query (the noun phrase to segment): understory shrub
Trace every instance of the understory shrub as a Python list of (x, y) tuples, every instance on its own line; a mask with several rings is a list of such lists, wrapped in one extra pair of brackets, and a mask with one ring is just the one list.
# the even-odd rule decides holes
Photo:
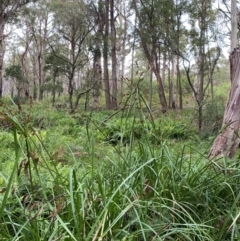
[(215, 99), (214, 102), (210, 101), (206, 103), (204, 110), (203, 121), (203, 134), (206, 136), (217, 134), (220, 129), (221, 129), (225, 106), (225, 101), (223, 98), (219, 97)]
[[(89, 114), (75, 132), (75, 119), (67, 122), (67, 118), (57, 122), (56, 126), (47, 125), (41, 130), (37, 130), (28, 113), (16, 106), (10, 109), (2, 103), (0, 110), (0, 116), (11, 128), (6, 136), (8, 140), (4, 145), (12, 150), (12, 154), (0, 169), (0, 240), (13, 241), (47, 241), (51, 240), (72, 241), (122, 240), (147, 241), (151, 240), (206, 241), (234, 241), (240, 239), (239, 228), (239, 220), (240, 198), (239, 189), (240, 181), (239, 160), (229, 160), (222, 158), (216, 161), (210, 161), (198, 150), (184, 146), (177, 154), (169, 144), (172, 138), (178, 143), (191, 135), (194, 131), (179, 118), (152, 119), (129, 116), (102, 119), (98, 121)], [(57, 161), (62, 158), (71, 158), (71, 162)], [(55, 145), (56, 156), (53, 154), (52, 145)], [(112, 138), (118, 143), (111, 143)], [(10, 138), (12, 145), (8, 145)]]
[(162, 140), (170, 138), (175, 139), (186, 139), (194, 133), (194, 129), (190, 127), (182, 121), (172, 119), (172, 120), (168, 119), (166, 120), (158, 119), (153, 122), (148, 119), (143, 119), (132, 117), (127, 118), (123, 118), (115, 119), (113, 121), (109, 121), (105, 124), (100, 127), (96, 132), (96, 136), (99, 140), (106, 141), (114, 145), (121, 143), (125, 143), (125, 144), (129, 142), (131, 135), (136, 139), (144, 139), (153, 143), (160, 143)]

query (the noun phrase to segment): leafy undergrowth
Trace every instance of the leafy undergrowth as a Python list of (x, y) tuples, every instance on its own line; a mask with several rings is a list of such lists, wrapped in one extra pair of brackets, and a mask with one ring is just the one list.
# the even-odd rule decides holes
[(239, 240), (240, 180), (239, 161), (218, 160), (217, 162), (211, 162), (198, 150), (180, 144), (181, 141), (187, 141), (195, 135), (193, 130), (183, 121), (177, 119), (154, 120), (148, 115), (136, 116), (125, 113), (113, 115), (113, 113), (91, 113), (68, 115), (68, 114), (45, 109), (44, 115), (20, 106), (7, 107), (2, 103), (0, 114), (2, 130), (0, 139), (3, 152), (0, 168), (0, 240), (36, 241), (59, 240), (93, 241), (98, 240), (115, 240), (135, 241), (163, 240), (194, 241)]

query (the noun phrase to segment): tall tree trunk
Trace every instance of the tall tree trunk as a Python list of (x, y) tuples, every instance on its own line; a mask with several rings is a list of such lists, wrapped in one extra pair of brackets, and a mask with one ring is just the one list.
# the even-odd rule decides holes
[(68, 78), (68, 87), (69, 101), (70, 109), (70, 113), (72, 113), (76, 110), (75, 109), (73, 101), (74, 85), (74, 75), (73, 73), (75, 72), (72, 72)]
[(231, 0), (231, 51), (233, 51), (237, 46), (237, 0)]
[(179, 108), (180, 110), (183, 109), (183, 104), (182, 89), (181, 76), (179, 64), (179, 56), (177, 56), (177, 85), (179, 97)]
[[(147, 58), (149, 65), (155, 76), (157, 80), (158, 86), (158, 94), (160, 102), (161, 107), (162, 109), (162, 113), (168, 112), (167, 111), (168, 107), (164, 90), (164, 88), (162, 80), (160, 73), (160, 69), (158, 61), (158, 57), (157, 48), (158, 44), (154, 38), (151, 44), (151, 52), (149, 49), (149, 42), (148, 44), (145, 40), (145, 36), (141, 34), (143, 33), (141, 31), (144, 27), (141, 21), (139, 21), (139, 28), (138, 32), (141, 40), (141, 44), (146, 58)], [(136, 16), (139, 20), (140, 18), (140, 14), (137, 6), (137, 2), (138, 1), (134, 0), (134, 5), (136, 13)], [(153, 58), (151, 57), (154, 56)]]
[(32, 40), (32, 37), (30, 34), (29, 31), (30, 29), (28, 21), (24, 21), (24, 23), (26, 27), (25, 32), (26, 38), (24, 51), (20, 54), (18, 54), (19, 57), (22, 70), (23, 78), (22, 83), (23, 81), (23, 91), (25, 95), (25, 97), (29, 97), (30, 93), (30, 83), (27, 81), (30, 80), (29, 75), (29, 65), (27, 61), (28, 56), (29, 52), (29, 47)]
[(167, 63), (166, 65), (167, 60), (166, 51), (165, 49), (163, 52), (163, 56), (162, 71), (162, 78), (163, 88), (165, 85), (165, 81), (166, 69)]
[(37, 91), (38, 93), (37, 88), (37, 63), (36, 58), (34, 54), (31, 54), (32, 62), (33, 73), (32, 77), (33, 81), (33, 93), (32, 93), (34, 101), (35, 100), (37, 100)]
[(168, 106), (167, 108), (167, 103), (165, 94), (163, 82), (160, 73), (160, 67), (158, 61), (158, 55), (156, 52), (156, 48), (154, 44), (154, 42), (152, 46), (152, 53), (153, 59), (147, 50), (147, 46), (146, 43), (142, 43), (145, 54), (147, 58), (150, 63), (151, 68), (157, 80), (158, 86), (158, 94), (160, 102), (161, 107), (162, 109), (162, 113), (163, 113), (167, 112)]
[(124, 13), (122, 14), (124, 15), (120, 15), (119, 18), (120, 29), (122, 29), (121, 36), (122, 36), (120, 40), (121, 41), (120, 52), (120, 59), (121, 67), (119, 72), (120, 90), (121, 102), (124, 92), (124, 88), (125, 70), (125, 66), (126, 56), (127, 48), (126, 50), (127, 42), (128, 26), (126, 16), (126, 2), (124, 1), (119, 1), (120, 7), (120, 12)]
[(98, 106), (100, 94), (100, 89), (101, 85), (100, 84), (102, 78), (102, 74), (101, 57), (101, 53), (100, 46), (97, 45), (94, 55), (94, 60), (93, 64), (94, 74), (93, 81), (94, 79), (93, 88), (93, 104), (96, 108), (97, 104)]
[(98, 24), (98, 30), (96, 34), (96, 44), (94, 52), (94, 57), (93, 68), (94, 74), (93, 101), (93, 106), (98, 105), (98, 104), (100, 100), (100, 90), (102, 78), (102, 68), (101, 59), (102, 55), (101, 50), (101, 46), (104, 36), (103, 37), (104, 23), (105, 23), (104, 19), (103, 2), (100, 0), (98, 0), (98, 14), (97, 12), (98, 18), (97, 20)]
[(4, 33), (5, 25), (8, 21), (8, 20), (12, 18), (21, 7), (27, 4), (30, 0), (23, 0), (25, 1), (20, 0), (16, 0), (14, 1), (0, 1), (0, 98), (2, 98), (3, 92), (3, 64), (5, 49), (5, 42), (4, 37), (5, 39)]
[(42, 66), (41, 54), (39, 54), (38, 57), (38, 78), (39, 90), (39, 94), (38, 99), (41, 101), (43, 98), (43, 88), (42, 90), (43, 82), (43, 73), (42, 68), (43, 64)]
[(153, 72), (156, 77), (158, 85), (158, 94), (160, 102), (162, 109), (162, 113), (168, 112), (167, 111), (167, 104), (165, 95), (162, 81), (160, 74), (156, 67), (151, 63), (152, 69)]
[[(5, 23), (1, 21), (1, 19), (0, 20), (0, 98), (2, 98), (3, 92), (3, 62), (5, 50), (4, 32)], [(0, 18), (2, 18), (2, 16), (0, 16)], [(1, 9), (0, 11), (2, 12)]]
[(71, 30), (72, 34), (69, 42), (69, 60), (71, 68), (70, 72), (68, 76), (68, 82), (69, 88), (68, 86), (69, 99), (70, 109), (70, 113), (73, 113), (77, 107), (77, 105), (74, 105), (73, 95), (74, 93), (75, 84), (76, 66), (75, 64), (76, 60), (76, 46), (77, 46), (75, 37), (76, 31), (75, 25), (74, 24), (70, 27), (72, 28)]
[(102, 21), (106, 22), (105, 23), (103, 41), (103, 59), (104, 71), (103, 76), (104, 80), (105, 98), (106, 105), (107, 109), (110, 109), (111, 107), (111, 100), (110, 95), (111, 97), (110, 90), (109, 78), (108, 65), (108, 58), (109, 46), (108, 42), (109, 36), (109, 0), (105, 0), (105, 14), (104, 19), (99, 20)]
[(230, 57), (231, 80), (232, 84), (229, 94), (227, 106), (226, 105), (223, 121), (222, 130), (215, 140), (213, 144), (209, 153), (209, 158), (211, 159), (218, 156), (225, 155), (223, 156), (233, 157), (236, 151), (236, 150), (240, 143), (240, 113), (239, 109), (240, 103), (240, 48), (235, 48)]
[[(52, 90), (52, 106), (56, 105), (55, 104), (56, 95), (56, 91), (54, 87)], [(53, 84), (55, 87), (57, 75), (55, 72), (53, 75)]]
[(149, 104), (150, 110), (152, 108), (152, 104), (153, 94), (153, 72), (150, 68), (150, 79), (149, 94)]
[(112, 108), (116, 108), (117, 106), (117, 66), (116, 47), (116, 31), (115, 27), (114, 8), (114, 0), (110, 0), (110, 14), (111, 32), (111, 51), (112, 69)]
[[(48, 17), (46, 16), (44, 20), (40, 19), (40, 23), (39, 30), (34, 30), (34, 38), (37, 45), (38, 51), (38, 60), (37, 58), (38, 64), (38, 78), (39, 90), (39, 94), (38, 99), (41, 101), (43, 98), (43, 92), (44, 92), (42, 88), (43, 84), (44, 84), (45, 74), (43, 70), (43, 66), (45, 65), (44, 55), (46, 51), (46, 43), (48, 27)], [(35, 31), (38, 31), (36, 35)]]
[[(203, 34), (201, 39), (202, 41), (202, 46), (200, 46), (200, 72), (199, 87), (198, 98), (197, 102), (198, 106), (198, 125), (200, 131), (202, 128), (202, 118), (203, 112), (202, 114), (203, 109), (204, 93), (204, 76), (205, 72), (204, 68), (205, 64), (205, 48), (204, 44), (205, 40), (205, 29), (202, 34)], [(203, 21), (205, 21), (204, 19)]]
[[(178, 105), (180, 110), (183, 109), (183, 105), (182, 88), (181, 78), (180, 65), (180, 60), (179, 62), (180, 57), (181, 56), (177, 55), (176, 72), (177, 70), (177, 86), (179, 101)], [(180, 11), (178, 11), (176, 17), (176, 24), (177, 42), (176, 40), (177, 53), (179, 53), (181, 52), (180, 48), (181, 36), (181, 20), (182, 12)], [(176, 0), (175, 7), (176, 8), (178, 8), (179, 4), (179, 2), (180, 1)]]
[[(136, 34), (134, 30), (133, 37), (132, 47), (131, 54), (131, 78), (130, 82), (131, 80), (131, 85), (133, 84), (134, 72), (134, 58), (135, 54), (136, 38)], [(137, 17), (135, 16), (134, 22), (134, 26), (138, 25), (137, 24)]]
[(170, 76), (169, 83), (169, 107), (172, 109), (176, 109), (176, 106), (174, 92), (174, 86), (175, 70), (175, 58), (176, 57), (172, 56), (171, 72), (169, 76)]

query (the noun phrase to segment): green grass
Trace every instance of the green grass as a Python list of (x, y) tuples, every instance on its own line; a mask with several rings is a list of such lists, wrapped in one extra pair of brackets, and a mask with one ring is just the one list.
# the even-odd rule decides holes
[(239, 190), (240, 181), (239, 160), (220, 159), (212, 163), (206, 157), (209, 144), (209, 140), (198, 136), (189, 116), (171, 113), (163, 118), (159, 118), (149, 111), (139, 111), (144, 105), (144, 101), (138, 102), (142, 98), (136, 90), (133, 95), (138, 98), (127, 99), (131, 103), (128, 108), (117, 114), (109, 111), (76, 113), (72, 115), (58, 111), (46, 105), (35, 104), (32, 109), (27, 106), (1, 105), (0, 114), (2, 130), (0, 138), (3, 152), (0, 168), (0, 240), (23, 241), (73, 240), (92, 241), (106, 240), (141, 241), (157, 240), (198, 241), (234, 241), (240, 239), (239, 226), (240, 195)]

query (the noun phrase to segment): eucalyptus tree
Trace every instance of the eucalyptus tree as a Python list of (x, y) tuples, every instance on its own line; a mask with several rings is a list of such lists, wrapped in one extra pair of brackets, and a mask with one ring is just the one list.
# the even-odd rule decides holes
[[(93, 70), (91, 78), (93, 79), (93, 82), (97, 82), (94, 85), (93, 91), (93, 95), (94, 101), (93, 100), (94, 105), (98, 104), (99, 102), (100, 92), (102, 77), (102, 41), (104, 22), (104, 18), (103, 7), (101, 1), (99, 0), (98, 2), (98, 6), (96, 6), (93, 2), (92, 5), (95, 11), (94, 12), (94, 20), (97, 24), (97, 29), (96, 27), (95, 32), (92, 33), (91, 42), (91, 46), (90, 48), (93, 53)], [(88, 87), (92, 84), (90, 80)], [(86, 109), (86, 105), (85, 103), (85, 107)]]
[(94, 7), (95, 11), (95, 21), (97, 24), (97, 33), (96, 31), (92, 40), (94, 42), (95, 48), (95, 55), (98, 60), (99, 66), (100, 66), (101, 57), (103, 57), (103, 68), (101, 68), (103, 71), (102, 75), (104, 88), (103, 86), (106, 107), (109, 109), (112, 107), (112, 102), (110, 85), (109, 72), (109, 60), (110, 50), (109, 52), (110, 46), (109, 42), (110, 18), (110, 1), (108, 0), (98, 0), (96, 4), (95, 2), (92, 3)]
[[(163, 51), (163, 76), (162, 74), (163, 82), (164, 84), (166, 62), (168, 56), (169, 65), (168, 63), (168, 72), (169, 94), (169, 108), (174, 109), (176, 109), (175, 92), (175, 77), (178, 69), (177, 67), (177, 63), (179, 66), (179, 62), (177, 60), (179, 48), (180, 36), (180, 30), (182, 6), (181, 7), (182, 2), (179, 3), (178, 1), (172, 1), (171, 8), (165, 16), (166, 20), (165, 36), (165, 40), (163, 46), (162, 45)], [(172, 50), (175, 49), (175, 52)]]
[[(28, 23), (22, 24), (22, 21), (18, 21), (17, 25), (21, 30), (21, 35), (19, 32), (14, 34), (10, 35), (6, 44), (7, 57), (4, 62), (5, 62), (4, 71), (4, 76), (8, 83), (8, 86), (11, 85), (11, 94), (12, 98), (16, 97), (15, 88), (17, 91), (17, 98), (19, 99), (20, 97), (27, 96), (31, 95), (30, 86), (29, 80), (32, 78), (31, 74), (30, 63), (28, 58), (28, 54), (29, 48), (31, 41), (31, 35), (25, 33), (29, 33)], [(14, 76), (11, 74), (16, 74), (14, 73), (19, 73)], [(22, 20), (20, 16), (18, 20)], [(21, 70), (21, 75), (19, 74)], [(24, 95), (23, 94), (24, 91)]]
[(27, 78), (33, 80), (28, 84), (33, 86), (33, 96), (35, 100), (38, 96), (39, 101), (43, 99), (43, 87), (45, 76), (43, 69), (45, 64), (44, 63), (45, 56), (47, 52), (47, 40), (51, 33), (51, 28), (50, 11), (49, 4), (50, 0), (39, 0), (25, 7), (21, 13), (18, 25), (19, 29), (18, 34), (18, 40), (16, 44), (20, 46), (19, 51), (19, 57), (23, 71), (24, 75), (28, 75)]
[(103, 36), (104, 40), (102, 41), (104, 42), (103, 47), (103, 54), (104, 72), (104, 80), (105, 96), (106, 104), (107, 108), (111, 108), (112, 105), (111, 94), (109, 79), (109, 74), (108, 65), (109, 59), (108, 61), (109, 49), (109, 42), (108, 44), (109, 36), (109, 4), (110, 4), (109, 0), (105, 0), (104, 9), (104, 16), (103, 20), (104, 24), (104, 32)]
[(231, 0), (231, 51), (233, 51), (237, 46), (238, 41), (237, 38), (238, 38), (237, 36), (239, 23), (238, 20), (239, 17), (237, 17), (237, 0)]
[[(48, 74), (46, 77), (45, 82), (42, 87), (44, 89), (42, 90), (51, 91), (52, 95), (52, 104), (55, 105), (56, 94), (58, 91), (59, 95), (63, 90), (63, 84), (60, 77), (64, 74), (66, 65), (66, 58), (65, 56), (60, 54), (58, 49), (56, 49), (55, 52), (51, 51), (45, 58), (45, 65), (43, 70)], [(56, 55), (57, 52), (57, 57)]]
[(99, 57), (98, 58), (99, 65), (100, 67), (101, 56), (103, 59), (103, 68), (101, 68), (103, 71), (102, 75), (103, 81), (103, 87), (105, 99), (105, 103), (107, 108), (110, 109), (112, 105), (111, 90), (110, 86), (109, 69), (109, 57), (110, 53), (109, 48), (110, 50), (109, 36), (110, 24), (109, 26), (110, 20), (110, 1), (108, 0), (98, 0), (97, 3), (93, 1), (92, 3), (94, 7), (95, 11), (95, 21), (97, 24), (97, 32), (95, 32), (94, 36), (95, 37), (91, 39), (95, 42), (95, 55)]
[(43, 86), (45, 78), (45, 74), (43, 70), (45, 63), (45, 57), (47, 53), (47, 40), (49, 37), (51, 33), (51, 19), (50, 14), (49, 1), (47, 0), (40, 0), (37, 4), (36, 3), (32, 9), (31, 7), (31, 15), (32, 19), (31, 24), (33, 37), (34, 41), (33, 44), (35, 55), (37, 59), (38, 79), (38, 99), (41, 100), (43, 99), (43, 92), (44, 94)]
[(30, 90), (30, 78), (32, 78), (30, 66), (29, 55), (29, 51), (32, 40), (32, 34), (30, 33), (31, 29), (29, 25), (29, 23), (26, 19), (21, 26), (22, 26), (23, 38), (20, 38), (23, 48), (19, 48), (18, 52), (18, 56), (19, 58), (23, 76), (23, 80), (24, 78), (27, 84), (25, 91), (26, 96), (30, 96), (31, 95)]
[[(120, 89), (121, 87), (121, 94), (123, 90), (123, 83), (125, 67), (125, 58), (128, 53), (127, 46), (128, 23), (129, 11), (129, 5), (127, 1), (98, 0), (97, 2), (92, 2), (95, 10), (95, 21), (97, 24), (97, 31), (92, 39), (95, 51), (98, 55), (98, 59), (102, 58), (103, 62), (103, 78), (105, 98), (105, 102), (108, 109), (117, 107), (117, 98), (118, 94), (119, 82), (121, 81)], [(111, 66), (111, 69), (108, 67)]]
[[(33, 73), (32, 68), (32, 63), (30, 58), (31, 54), (31, 51), (34, 39), (33, 37), (32, 26), (32, 21), (30, 15), (31, 10), (30, 9), (36, 4), (31, 4), (29, 7), (25, 6), (19, 14), (18, 19), (17, 23), (16, 21), (15, 27), (19, 29), (16, 33), (12, 34), (13, 40), (9, 43), (8, 44), (9, 48), (8, 53), (8, 55), (13, 57), (15, 61), (17, 55), (17, 61), (19, 61), (19, 65), (21, 66), (22, 71), (23, 79), (25, 79), (26, 85), (25, 89), (27, 97), (28, 96), (33, 96), (36, 100), (36, 96), (34, 92), (35, 87), (32, 80), (34, 80), (37, 75), (36, 73)], [(14, 49), (14, 53), (11, 53), (10, 49)], [(11, 44), (11, 48), (9, 45)]]
[[(189, 83), (193, 92), (193, 96), (196, 101), (198, 110), (198, 126), (200, 131), (202, 127), (203, 117), (203, 107), (206, 95), (206, 92), (211, 82), (212, 76), (218, 60), (220, 56), (220, 48), (217, 41), (218, 35), (218, 31), (216, 19), (217, 15), (217, 10), (213, 8), (213, 0), (193, 0), (189, 6), (189, 13), (191, 28), (188, 33), (189, 49), (194, 55), (189, 55), (189, 58), (194, 58), (195, 65), (194, 68), (194, 81), (191, 80), (190, 71), (188, 67), (186, 72)], [(212, 53), (212, 57), (208, 55)]]
[(176, 73), (177, 91), (179, 98), (178, 105), (179, 109), (183, 109), (183, 103), (182, 88), (181, 77), (180, 64), (181, 56), (184, 51), (186, 47), (186, 38), (185, 36), (186, 30), (182, 23), (183, 21), (183, 14), (187, 12), (188, 1), (184, 0), (175, 0), (175, 16), (174, 14), (175, 20), (174, 31), (172, 32), (172, 36), (174, 37), (170, 38), (175, 41), (173, 43), (171, 40), (171, 48), (176, 57)]
[(16, 16), (18, 12), (21, 8), (22, 7), (28, 3), (32, 1), (30, 0), (1, 0), (0, 3), (0, 99), (2, 96), (3, 78), (2, 79), (3, 71), (3, 63), (5, 48), (5, 39), (7, 35), (5, 33), (5, 27), (8, 22), (11, 21), (12, 18)]
[(17, 90), (17, 98), (19, 102), (20, 98), (25, 96), (26, 92), (26, 80), (24, 79), (22, 70), (21, 65), (17, 64), (13, 64), (5, 69), (5, 78), (9, 81), (13, 81)]
[[(61, 54), (65, 56), (65, 72), (67, 79), (68, 94), (69, 96), (70, 111), (73, 112), (77, 106), (82, 93), (76, 86), (76, 76), (77, 72), (81, 70), (89, 60), (89, 55), (88, 46), (90, 34), (95, 27), (94, 17), (93, 19), (92, 14), (92, 10), (90, 9), (91, 5), (86, 2), (82, 0), (76, 0), (68, 2), (62, 0), (52, 1), (53, 25), (55, 30), (55, 34), (49, 39), (49, 43), (52, 49), (52, 51), (56, 53), (56, 57), (61, 58), (56, 51), (56, 47), (58, 50), (61, 45)], [(89, 90), (93, 88), (98, 80), (93, 83), (93, 84)], [(76, 97), (74, 102), (74, 93)]]
[(240, 87), (239, 89), (240, 83), (240, 50), (238, 46), (238, 39), (237, 35), (238, 31), (237, 26), (240, 24), (237, 20), (237, 11), (236, 13), (237, 5), (237, 0), (231, 0), (231, 13), (230, 17), (231, 21), (231, 44), (230, 67), (230, 72), (231, 88), (229, 93), (227, 105), (226, 104), (223, 120), (222, 129), (214, 141), (214, 142), (209, 153), (209, 158), (211, 159), (215, 157), (223, 156), (227, 156), (231, 158), (235, 155), (236, 151), (240, 144)]
[(161, 24), (163, 25), (166, 19), (164, 18), (166, 12), (171, 11), (173, 2), (168, 0), (141, 1), (140, 2), (133, 0), (133, 4), (137, 20), (137, 24), (136, 28), (138, 36), (139, 36), (140, 44), (143, 50), (145, 56), (148, 61), (148, 63), (156, 78), (158, 85), (158, 94), (162, 111), (164, 114), (168, 108), (163, 84), (162, 79), (160, 74), (159, 59), (159, 52), (161, 41), (164, 41), (164, 33)]
[(110, 0), (110, 23), (111, 41), (111, 54), (112, 72), (112, 107), (115, 108), (117, 107), (117, 53), (116, 38), (117, 33), (116, 35), (115, 17), (116, 19), (115, 12), (115, 7), (114, 0)]
[(130, 39), (129, 34), (130, 34), (129, 27), (129, 20), (131, 16), (129, 1), (123, 0), (125, 1), (119, 0), (117, 0), (117, 8), (118, 20), (116, 29), (117, 33), (117, 37), (118, 55), (117, 54), (118, 62), (118, 79), (120, 83), (120, 96), (122, 97), (124, 93), (124, 84), (126, 68), (126, 58), (127, 56), (130, 52), (130, 48), (129, 43)]

